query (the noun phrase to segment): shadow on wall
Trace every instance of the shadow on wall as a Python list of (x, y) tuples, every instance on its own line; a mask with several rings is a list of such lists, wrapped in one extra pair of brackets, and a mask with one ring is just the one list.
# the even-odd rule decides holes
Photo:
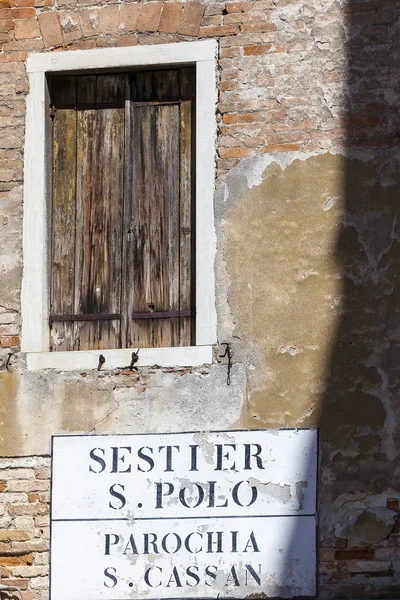
[[(346, 100), (348, 109), (342, 119), (346, 134), (346, 160), (344, 209), (335, 251), (336, 260), (343, 273), (340, 320), (332, 348), (325, 391), (322, 397), (320, 419), (319, 546), (318, 596), (323, 597), (348, 598), (383, 598), (400, 597), (400, 530), (397, 523), (400, 491), (400, 228), (400, 54), (398, 42), (400, 38), (400, 3), (396, 0), (349, 0), (345, 6), (347, 25), (348, 74)], [(297, 531), (293, 539), (293, 545), (299, 543)]]

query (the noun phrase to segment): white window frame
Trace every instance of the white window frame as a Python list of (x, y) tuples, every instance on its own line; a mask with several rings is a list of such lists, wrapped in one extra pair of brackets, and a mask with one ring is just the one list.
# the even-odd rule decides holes
[(215, 166), (216, 112), (216, 66), (217, 44), (213, 39), (204, 41), (120, 48), (55, 52), (29, 55), (27, 62), (30, 90), (27, 100), (24, 182), (23, 250), (24, 262), (21, 303), (22, 307), (22, 351), (27, 353), (27, 365), (29, 370), (52, 368), (60, 370), (97, 369), (100, 351), (106, 359), (104, 369), (111, 369), (130, 365), (132, 349), (50, 352), (49, 305), (50, 274), (49, 269), (49, 205), (51, 170), (51, 142), (49, 134), (49, 113), (50, 99), (46, 75), (57, 72), (74, 72), (107, 69), (133, 68), (142, 66), (185, 65), (196, 65), (196, 305), (196, 346), (184, 347), (140, 349), (138, 366), (194, 366), (212, 362), (212, 345), (216, 343), (216, 322), (214, 264), (216, 243), (213, 210), (213, 201)]

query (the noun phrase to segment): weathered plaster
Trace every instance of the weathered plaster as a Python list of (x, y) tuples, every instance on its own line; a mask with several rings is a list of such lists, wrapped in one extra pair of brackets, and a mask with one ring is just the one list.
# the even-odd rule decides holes
[(50, 435), (58, 433), (83, 433), (92, 432), (125, 433), (212, 430), (225, 429), (242, 426), (241, 417), (245, 400), (245, 374), (243, 366), (235, 365), (231, 373), (231, 385), (227, 387), (227, 366), (216, 365), (191, 371), (187, 370), (166, 372), (156, 369), (142, 369), (138, 375), (109, 372), (63, 373), (48, 371), (30, 373), (14, 367), (10, 371), (0, 371), (0, 437), (3, 456), (14, 456), (16, 447), (19, 455), (49, 454), (50, 450)]

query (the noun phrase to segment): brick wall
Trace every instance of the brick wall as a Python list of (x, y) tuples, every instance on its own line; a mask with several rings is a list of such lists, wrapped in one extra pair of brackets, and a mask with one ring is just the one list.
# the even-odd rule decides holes
[(319, 591), (322, 597), (331, 598), (355, 598), (359, 597), (384, 598), (397, 598), (399, 593), (398, 583), (400, 572), (400, 525), (399, 500), (395, 498), (387, 498), (387, 508), (394, 511), (396, 515), (393, 527), (386, 537), (379, 543), (354, 545), (349, 540), (339, 537), (334, 537), (321, 540), (319, 551)]
[[(393, 65), (397, 31), (396, 26), (399, 7), (398, 1), (378, 2), (367, 0), (357, 2), (312, 0), (255, 0), (239, 2), (156, 1), (38, 0), (1, 0), (0, 19), (0, 128), (0, 200), (9, 203), (11, 189), (17, 187), (20, 191), (22, 182), (25, 103), (28, 86), (25, 70), (25, 59), (30, 52), (84, 49), (142, 44), (166, 43), (192, 39), (217, 38), (220, 44), (219, 67), (220, 88), (218, 109), (219, 131), (217, 171), (220, 182), (242, 157), (294, 151), (315, 152), (342, 150), (350, 145), (388, 149), (398, 142), (397, 118), (393, 109), (397, 100), (393, 93), (395, 77)], [(19, 316), (0, 304), (0, 347), (15, 352), (19, 346)], [(20, 267), (20, 242), (8, 243), (14, 252), (0, 279), (6, 285), (7, 269)], [(4, 211), (0, 224), (6, 236), (9, 215)]]
[(25, 600), (34, 600), (48, 597), (49, 508), (50, 485), (49, 478), (49, 459), (44, 457), (21, 458), (0, 460), (0, 560), (1, 580), (3, 584), (19, 587), (23, 591)]
[[(399, 0), (265, 0), (200, 2), (192, 0), (181, 1), (0, 0), (0, 233), (5, 250), (0, 269), (0, 289), (13, 299), (5, 304), (0, 300), (0, 366), (4, 368), (9, 353), (18, 353), (20, 328), (19, 289), (21, 274), (21, 228), (25, 99), (29, 89), (24, 63), (29, 53), (175, 42), (209, 38), (219, 39), (219, 100), (217, 117), (219, 125), (217, 172), (218, 182), (222, 182), (228, 173), (242, 158), (273, 153), (342, 151), (353, 148), (386, 150), (398, 144), (398, 62), (393, 60), (398, 42), (398, 21), (400, 6)], [(25, 590), (25, 600), (47, 598), (48, 550), (48, 458), (0, 460), (0, 561), (3, 583), (15, 584)], [(397, 521), (383, 541), (355, 546), (342, 537), (323, 537), (320, 546), (320, 590), (326, 597), (399, 596), (400, 528)], [(397, 515), (398, 500), (384, 497), (389, 509)]]

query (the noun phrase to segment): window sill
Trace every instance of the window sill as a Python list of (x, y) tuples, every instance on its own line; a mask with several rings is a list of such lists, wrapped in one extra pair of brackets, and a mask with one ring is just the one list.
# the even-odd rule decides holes
[[(98, 368), (100, 353), (106, 360), (101, 369), (107, 370), (127, 367), (130, 363), (132, 353), (135, 349), (77, 351), (59, 352), (27, 352), (27, 367), (29, 371), (48, 369), (54, 369), (62, 371), (85, 370), (93, 370)], [(139, 350), (139, 360), (134, 367), (142, 367), (156, 365), (162, 367), (169, 367), (198, 366), (212, 363), (212, 345), (202, 346), (163, 348), (145, 348)]]

